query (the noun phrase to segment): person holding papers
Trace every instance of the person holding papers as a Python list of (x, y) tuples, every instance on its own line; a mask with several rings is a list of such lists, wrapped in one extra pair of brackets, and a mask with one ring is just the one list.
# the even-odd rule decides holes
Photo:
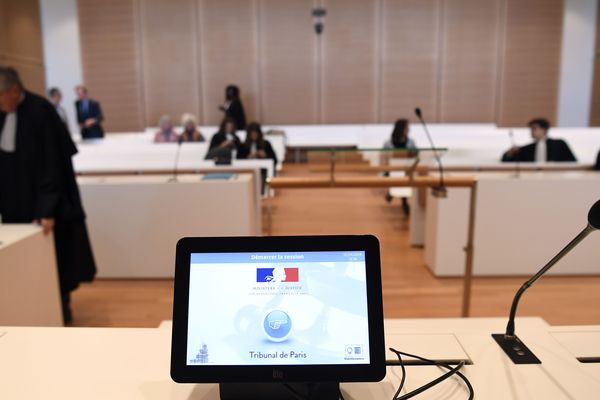
[(239, 148), (237, 156), (238, 159), (272, 159), (275, 165), (277, 162), (277, 157), (269, 141), (264, 139), (264, 136), (260, 124), (253, 122), (248, 125), (247, 130), (246, 140)]
[(502, 158), (502, 162), (575, 162), (576, 159), (568, 145), (564, 140), (548, 138), (548, 132), (551, 124), (545, 118), (538, 118), (530, 121), (528, 125), (531, 130), (531, 135), (535, 142), (522, 147), (514, 146), (505, 153)]
[(222, 122), (219, 130), (211, 139), (208, 152), (205, 158), (208, 159), (214, 159), (220, 161), (231, 161), (232, 158), (236, 158), (236, 153), (241, 144), (240, 138), (236, 135), (236, 122), (231, 118), (227, 117)]

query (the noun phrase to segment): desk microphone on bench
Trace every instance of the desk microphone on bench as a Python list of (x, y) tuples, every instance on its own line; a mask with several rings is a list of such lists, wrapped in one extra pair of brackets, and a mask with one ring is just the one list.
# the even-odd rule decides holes
[(444, 198), (447, 197), (447, 190), (444, 184), (444, 176), (442, 163), (426, 124), (422, 115), (421, 109), (418, 106), (415, 110), (415, 113), (421, 123), (423, 127), (432, 149), (435, 158), (437, 162), (440, 176), (440, 181), (438, 185), (432, 187), (432, 193), (434, 197)]
[(180, 156), (181, 147), (183, 142), (183, 138), (181, 134), (177, 139), (177, 148), (174, 163), (174, 167), (172, 176), (169, 180), (168, 182), (177, 182), (178, 169), (178, 165)]
[(588, 215), (588, 223), (586, 227), (552, 259), (531, 278), (520, 287), (515, 296), (511, 306), (509, 319), (505, 334), (492, 334), (492, 336), (504, 351), (515, 364), (540, 364), (541, 362), (531, 351), (515, 334), (515, 318), (517, 306), (520, 299), (524, 292), (534, 283), (592, 232), (596, 230), (600, 229), (600, 199), (590, 209)]

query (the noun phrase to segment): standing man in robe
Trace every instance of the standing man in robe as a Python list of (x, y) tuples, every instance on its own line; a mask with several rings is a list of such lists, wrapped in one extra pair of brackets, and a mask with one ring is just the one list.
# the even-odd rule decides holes
[(82, 206), (71, 159), (77, 150), (66, 128), (52, 104), (42, 97), (25, 90), (17, 72), (12, 67), (0, 66), (0, 215), (5, 223), (38, 223), (46, 234), (53, 233), (54, 237), (64, 321), (68, 324), (72, 318), (70, 306), (70, 292), (78, 287), (80, 282), (93, 280), (96, 269), (85, 223), (85, 216)]
[(77, 119), (81, 129), (81, 135), (82, 139), (96, 139), (104, 137), (104, 131), (101, 124), (103, 120), (103, 114), (99, 102), (88, 97), (87, 87), (80, 85), (75, 88), (78, 99), (75, 104), (77, 115)]

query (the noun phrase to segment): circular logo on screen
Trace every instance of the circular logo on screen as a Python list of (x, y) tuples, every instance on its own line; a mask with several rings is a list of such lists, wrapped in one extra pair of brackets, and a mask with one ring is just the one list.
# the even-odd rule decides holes
[(283, 341), (287, 339), (291, 331), (292, 326), (292, 322), (288, 314), (279, 310), (275, 310), (270, 312), (266, 315), (264, 319), (263, 326), (265, 333), (268, 339), (275, 342), (279, 342)]

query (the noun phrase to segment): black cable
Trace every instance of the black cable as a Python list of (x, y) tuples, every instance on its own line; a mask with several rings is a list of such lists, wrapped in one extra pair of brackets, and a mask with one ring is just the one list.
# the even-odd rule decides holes
[[(413, 397), (425, 391), (449, 378), (454, 375), (458, 376), (463, 380), (469, 391), (469, 400), (474, 399), (474, 390), (471, 383), (466, 376), (459, 371), (465, 364), (463, 360), (455, 367), (446, 364), (408, 353), (403, 352), (390, 348), (390, 351), (395, 353), (399, 360), (402, 371), (402, 378), (399, 387), (392, 400), (405, 400)], [(429, 364), (445, 368), (448, 372), (436, 379), (402, 396), (398, 397), (398, 396), (404, 385), (406, 375), (406, 371), (402, 359), (402, 355), (420, 360)]]

